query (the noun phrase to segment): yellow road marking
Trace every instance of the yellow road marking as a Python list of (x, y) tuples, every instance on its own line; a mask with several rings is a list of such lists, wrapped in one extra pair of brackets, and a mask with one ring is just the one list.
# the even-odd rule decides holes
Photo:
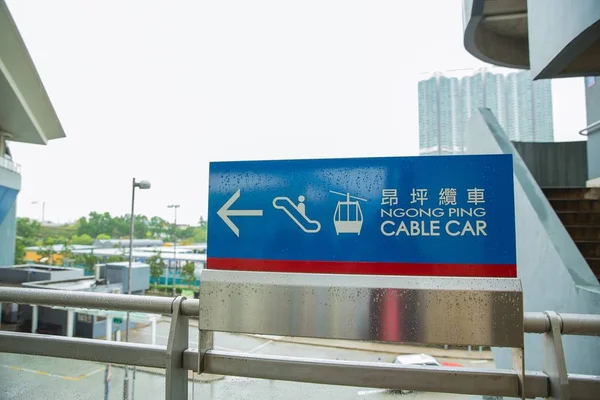
[(0, 367), (6, 368), (22, 372), (37, 374), (39, 375), (52, 377), (69, 381), (79, 381), (100, 372), (104, 371), (104, 367), (94, 370), (88, 373), (77, 376), (71, 376), (56, 374), (44, 371), (35, 370), (23, 368), (23, 367), (7, 365), (1, 365), (0, 363)]

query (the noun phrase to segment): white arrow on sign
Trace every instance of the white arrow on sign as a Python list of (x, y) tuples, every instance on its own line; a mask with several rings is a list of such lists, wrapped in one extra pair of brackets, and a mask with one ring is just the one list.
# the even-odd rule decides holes
[(263, 216), (263, 210), (233, 210), (229, 209), (233, 204), (240, 196), (240, 189), (238, 189), (233, 195), (219, 210), (217, 214), (234, 233), (235, 235), (239, 237), (239, 228), (233, 223), (229, 217), (234, 216)]

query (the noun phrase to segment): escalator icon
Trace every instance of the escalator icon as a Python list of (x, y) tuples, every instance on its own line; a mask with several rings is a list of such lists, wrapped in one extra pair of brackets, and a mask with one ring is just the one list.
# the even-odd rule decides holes
[(317, 233), (321, 230), (321, 226), (320, 222), (311, 219), (307, 217), (304, 203), (305, 197), (301, 195), (298, 198), (298, 204), (295, 204), (290, 198), (281, 196), (273, 199), (273, 206), (277, 209), (284, 211), (288, 216), (293, 221), (306, 233)]

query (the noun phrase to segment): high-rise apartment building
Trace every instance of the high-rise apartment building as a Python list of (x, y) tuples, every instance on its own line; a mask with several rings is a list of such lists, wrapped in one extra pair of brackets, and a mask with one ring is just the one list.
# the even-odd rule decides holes
[(464, 152), (466, 130), (470, 118), (476, 108), (487, 107), (493, 112), (511, 140), (543, 142), (553, 141), (552, 97), (550, 80), (532, 82), (529, 71), (512, 72), (505, 75), (483, 69), (474, 74), (460, 78), (446, 76), (437, 72), (430, 78), (419, 82), (419, 120), (420, 154), (459, 154)]

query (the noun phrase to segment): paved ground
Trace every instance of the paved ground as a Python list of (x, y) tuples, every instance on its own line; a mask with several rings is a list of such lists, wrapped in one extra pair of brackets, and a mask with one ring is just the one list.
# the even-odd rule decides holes
[[(0, 399), (58, 399), (62, 400), (103, 399), (105, 366), (101, 364), (82, 361), (10, 354), (0, 354)], [(396, 394), (377, 389), (333, 386), (232, 377), (203, 382), (190, 383), (190, 398), (205, 399), (284, 399), (288, 400), (295, 399), (437, 399), (441, 398), (474, 399), (479, 397), (425, 393)], [(325, 343), (304, 340), (300, 343), (288, 338), (241, 335), (218, 333), (215, 337), (215, 349), (246, 352), (258, 354), (281, 355), (347, 360), (391, 362), (397, 351), (414, 350), (410, 348), (375, 347), (366, 350), (349, 347), (353, 342)], [(164, 398), (164, 376), (139, 370), (136, 374), (135, 398), (146, 400)], [(449, 361), (476, 368), (494, 368), (491, 360), (477, 359), (478, 352), (459, 352), (445, 352), (450, 358), (437, 357), (442, 361)], [(109, 399), (122, 399), (122, 393), (124, 370), (113, 366)], [(170, 321), (166, 319), (157, 325), (157, 344), (166, 344)], [(151, 343), (150, 328), (135, 330), (131, 335), (132, 341)], [(190, 330), (190, 346), (197, 346), (197, 328), (192, 326)]]

